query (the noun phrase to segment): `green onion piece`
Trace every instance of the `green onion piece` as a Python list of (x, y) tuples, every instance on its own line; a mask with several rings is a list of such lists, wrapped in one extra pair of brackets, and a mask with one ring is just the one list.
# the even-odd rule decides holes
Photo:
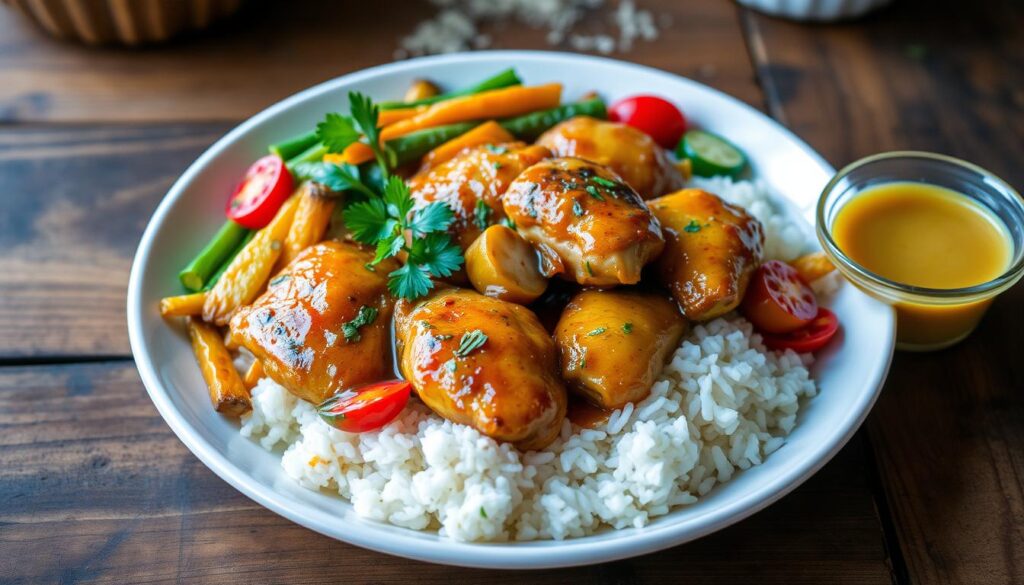
[(570, 104), (566, 104), (551, 109), (534, 112), (520, 116), (499, 121), (500, 125), (519, 139), (532, 142), (545, 131), (559, 123), (577, 116), (588, 116), (600, 119), (607, 119), (607, 113), (604, 101), (596, 97), (587, 100)]
[(236, 249), (249, 231), (235, 222), (228, 220), (218, 231), (214, 237), (194, 259), (179, 273), (179, 278), (185, 288), (193, 292), (200, 291), (225, 261)]
[(294, 172), (295, 166), (302, 163), (315, 162), (320, 162), (328, 152), (327, 147), (321, 143), (317, 142), (303, 152), (296, 156), (286, 160), (286, 166), (290, 172)]
[(522, 82), (514, 70), (510, 68), (482, 81), (475, 85), (464, 89), (437, 95), (409, 102), (398, 101), (382, 102), (378, 104), (381, 110), (399, 109), (432, 104), (456, 97), (475, 94), (487, 91), (521, 84)]
[(245, 246), (252, 240), (256, 233), (254, 230), (250, 230), (232, 253), (221, 265), (217, 271), (208, 281), (202, 289), (205, 292), (210, 290), (220, 279), (228, 267)]
[(317, 134), (314, 130), (271, 145), (268, 149), (270, 153), (278, 156), (282, 159), (286, 161), (298, 156), (317, 144), (318, 140)]

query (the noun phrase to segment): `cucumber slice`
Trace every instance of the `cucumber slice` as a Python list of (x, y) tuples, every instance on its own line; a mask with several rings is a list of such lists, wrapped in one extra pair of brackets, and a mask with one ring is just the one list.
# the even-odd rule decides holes
[(712, 133), (700, 130), (691, 130), (686, 132), (676, 149), (676, 153), (679, 158), (686, 158), (691, 160), (694, 175), (708, 177), (719, 175), (735, 177), (741, 173), (746, 165), (746, 157), (737, 147), (723, 138)]

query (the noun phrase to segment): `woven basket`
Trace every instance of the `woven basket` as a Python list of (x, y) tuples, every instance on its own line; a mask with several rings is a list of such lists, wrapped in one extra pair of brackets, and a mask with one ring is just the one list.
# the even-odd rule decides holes
[(61, 39), (73, 40), (93, 45), (118, 43), (128, 45), (163, 42), (181, 33), (204, 28), (213, 22), (237, 11), (243, 0), (0, 0), (4, 3), (19, 10), (50, 34)]

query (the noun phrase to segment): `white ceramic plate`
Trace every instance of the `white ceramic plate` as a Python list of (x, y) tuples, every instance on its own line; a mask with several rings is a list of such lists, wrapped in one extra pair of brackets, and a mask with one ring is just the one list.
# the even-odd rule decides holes
[(693, 81), (637, 65), (600, 58), (545, 52), (485, 52), (418, 59), (369, 69), (318, 85), (280, 102), (240, 125), (208, 149), (174, 184), (150, 220), (135, 257), (129, 286), (127, 311), (131, 346), (143, 381), (156, 407), (180, 439), (214, 472), (258, 503), (308, 528), (349, 543), (390, 554), (434, 562), (478, 567), (537, 568), (596, 563), (647, 553), (689, 541), (739, 521), (777, 500), (816, 472), (847, 442), (869, 411), (885, 378), (893, 348), (894, 318), (890, 309), (847, 285), (831, 305), (843, 324), (842, 332), (813, 368), (821, 392), (801, 410), (798, 424), (785, 445), (763, 464), (741, 473), (694, 504), (657, 519), (645, 528), (612, 531), (574, 540), (495, 544), (466, 543), (357, 518), (350, 504), (336, 496), (302, 489), (284, 474), (278, 457), (239, 435), (237, 423), (215, 414), (183, 331), (164, 322), (158, 314), (158, 299), (179, 290), (176, 275), (198, 246), (223, 222), (223, 200), (250, 162), (265, 153), (267, 144), (312, 128), (324, 113), (346, 107), (348, 90), (358, 90), (382, 100), (401, 96), (411, 79), (425, 76), (449, 88), (468, 85), (512, 65), (528, 83), (563, 82), (567, 100), (596, 89), (608, 101), (639, 92), (659, 94), (677, 103), (693, 123), (729, 138), (748, 153), (754, 173), (791, 202), (791, 213), (807, 215), (833, 170), (823, 159), (783, 127), (739, 101)]

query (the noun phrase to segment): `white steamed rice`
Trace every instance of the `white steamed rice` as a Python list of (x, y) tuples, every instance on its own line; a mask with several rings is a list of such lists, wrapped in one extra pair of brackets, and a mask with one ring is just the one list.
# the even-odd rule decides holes
[[(376, 432), (355, 434), (339, 431), (320, 421), (312, 405), (298, 399), (267, 377), (253, 391), (253, 412), (244, 418), (240, 432), (269, 450), (284, 449), (281, 461), (285, 472), (305, 488), (334, 492), (351, 501), (358, 516), (419, 530), (436, 530), (450, 538), (467, 541), (558, 539), (584, 536), (604, 528), (640, 527), (678, 507), (692, 503), (737, 472), (759, 464), (782, 445), (795, 424), (801, 398), (815, 396), (816, 386), (809, 374), (810, 356), (767, 351), (747, 321), (735, 315), (696, 326), (675, 352), (646, 399), (614, 412), (606, 423), (594, 429), (578, 429), (565, 420), (560, 437), (544, 451), (521, 453), (470, 428), (444, 420), (414, 399), (398, 418)], [(694, 183), (746, 208), (766, 225), (768, 257), (791, 259), (808, 247), (805, 234), (772, 207), (765, 187), (759, 183), (712, 179)]]

